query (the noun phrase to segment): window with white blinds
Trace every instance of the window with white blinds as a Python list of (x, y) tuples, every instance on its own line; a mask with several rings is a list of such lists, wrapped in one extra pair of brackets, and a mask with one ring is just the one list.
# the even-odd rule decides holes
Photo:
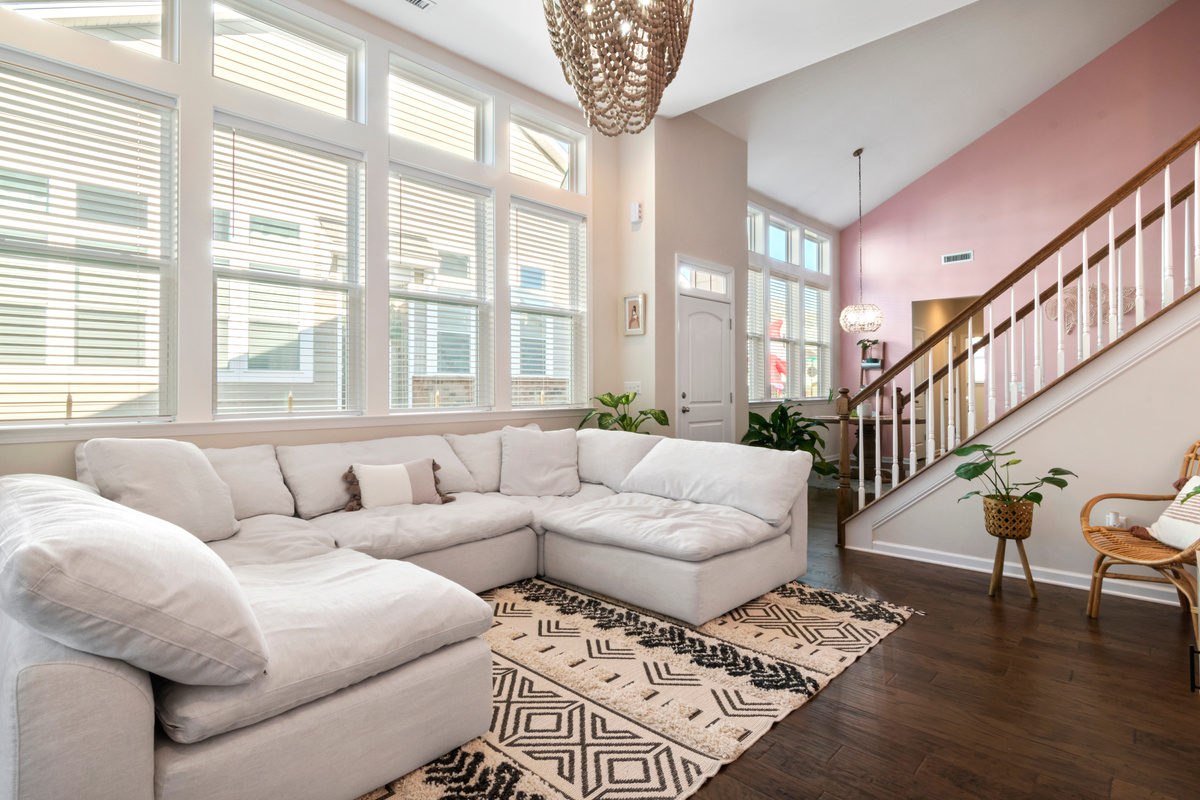
[(763, 400), (765, 392), (764, 369), (765, 362), (763, 312), (763, 272), (751, 267), (748, 272), (747, 318), (748, 398), (751, 402)]
[(492, 198), (484, 191), (393, 171), (390, 177), (389, 239), (390, 297), (391, 409), (416, 409), (481, 407), (491, 405), (492, 253)]
[(174, 109), (14, 67), (0, 65), (0, 423), (162, 417), (172, 414), (169, 307), (163, 288), (174, 270)]
[(361, 203), (361, 161), (225, 126), (214, 130), (214, 192), (213, 249), (216, 290), (215, 412), (219, 417), (294, 413), (317, 414), (361, 411)]
[(159, 57), (163, 56), (162, 27), (163, 0), (29, 0), (2, 0), (0, 7), (111, 41), (124, 46)]
[(248, 4), (229, 1), (213, 4), (213, 75), (309, 107), (347, 118), (354, 118), (354, 77), (362, 42), (307, 18), (299, 25), (291, 19), (297, 15), (277, 5), (263, 2)]
[(554, 187), (574, 191), (581, 191), (576, 165), (579, 161), (580, 137), (546, 121), (537, 119), (525, 113), (514, 112), (510, 128), (510, 171), (514, 174)]
[(806, 285), (804, 289), (805, 351), (805, 359), (804, 396), (810, 398), (824, 398), (828, 396), (831, 384), (831, 343), (832, 331), (830, 290)]
[(511, 389), (512, 405), (516, 407), (577, 404), (585, 401), (587, 393), (586, 244), (586, 220), (566, 213), (513, 202), (510, 219)]
[(802, 308), (800, 301), (801, 284), (795, 278), (782, 275), (771, 275), (769, 279), (769, 296), (768, 300), (769, 318), (769, 385), (772, 399), (797, 399), (803, 397), (801, 356), (803, 344), (801, 325)]
[(483, 145), (488, 104), (486, 96), (458, 82), (395, 59), (389, 77), (389, 128), (391, 133), (473, 160), (483, 160)]

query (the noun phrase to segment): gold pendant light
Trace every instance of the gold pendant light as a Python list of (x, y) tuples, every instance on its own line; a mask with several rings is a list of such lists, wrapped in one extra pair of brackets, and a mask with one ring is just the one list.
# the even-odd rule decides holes
[(664, 90), (676, 76), (686, 43), (691, 19), (693, 0), (542, 0), (553, 49), (562, 66), (564, 75), (574, 90), (589, 125), (607, 136), (640, 132), (650, 125), (658, 109)]
[(878, 305), (862, 303), (862, 158), (863, 149), (859, 148), (852, 155), (858, 159), (858, 262), (859, 288), (859, 303), (844, 307), (838, 319), (843, 330), (850, 333), (873, 332), (879, 329), (883, 323), (883, 313)]

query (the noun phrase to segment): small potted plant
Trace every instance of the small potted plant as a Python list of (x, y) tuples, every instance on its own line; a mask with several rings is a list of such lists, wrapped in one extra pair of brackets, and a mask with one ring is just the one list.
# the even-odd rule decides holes
[(870, 357), (870, 351), (873, 346), (880, 344), (878, 339), (863, 338), (856, 342), (861, 349), (862, 353), (861, 365), (863, 369), (877, 369), (882, 367), (882, 358)]
[(607, 393), (591, 398), (597, 400), (604, 406), (614, 410), (610, 412), (591, 408), (580, 422), (577, 428), (582, 428), (584, 424), (594, 417), (597, 419), (597, 426), (602, 429), (619, 429), (629, 432), (646, 433), (638, 429), (648, 420), (652, 420), (664, 427), (669, 424), (667, 413), (659, 409), (646, 409), (633, 416), (630, 412), (630, 406), (637, 397), (638, 392), (629, 392), (618, 395)]

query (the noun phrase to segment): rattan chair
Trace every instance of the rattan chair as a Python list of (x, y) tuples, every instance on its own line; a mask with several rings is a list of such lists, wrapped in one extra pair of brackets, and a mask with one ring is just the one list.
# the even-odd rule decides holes
[[(1190, 614), (1195, 638), (1200, 646), (1200, 619), (1197, 607), (1197, 579), (1186, 570), (1186, 565), (1196, 565), (1199, 540), (1183, 551), (1155, 541), (1144, 540), (1134, 536), (1127, 530), (1102, 526), (1092, 526), (1090, 520), (1091, 510), (1100, 502), (1111, 499), (1146, 501), (1166, 501), (1175, 499), (1176, 494), (1158, 495), (1139, 495), (1114, 493), (1100, 495), (1089, 501), (1081, 510), (1081, 524), (1084, 537), (1099, 554), (1094, 563), (1087, 609), (1089, 617), (1098, 617), (1104, 577), (1126, 580), (1172, 584), (1177, 591), (1182, 608)], [(1200, 441), (1191, 446), (1184, 458), (1180, 473), (1181, 480), (1200, 474)], [(1109, 573), (1110, 568), (1117, 565), (1148, 567), (1156, 571), (1160, 576), (1139, 575), (1124, 573)]]

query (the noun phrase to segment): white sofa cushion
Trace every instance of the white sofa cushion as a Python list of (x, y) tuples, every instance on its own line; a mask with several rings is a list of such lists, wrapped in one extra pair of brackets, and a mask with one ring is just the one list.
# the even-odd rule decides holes
[(226, 538), (237, 532), (238, 526), (230, 490), (198, 447), (191, 443), (167, 439), (133, 439), (96, 438), (81, 445), (87, 473), (103, 497), (177, 525), (205, 542)]
[(325, 554), (336, 549), (336, 542), (331, 534), (317, 527), (311, 522), (291, 516), (273, 515), (263, 515), (243, 520), (241, 530), (235, 536), (208, 544), (209, 548), (230, 567), (263, 564), (287, 563)]
[(578, 468), (580, 480), (585, 482), (604, 485), (614, 491), (619, 491), (624, 480), (630, 472), (664, 437), (655, 435), (609, 430), (588, 428), (577, 431), (578, 453)]
[[(502, 434), (499, 429), (475, 434), (445, 434), (445, 438), (475, 479), (477, 491), (481, 493), (498, 492), (500, 487), (502, 451)], [(530, 430), (541, 430), (537, 423), (530, 423), (523, 428)]]
[(673, 499), (728, 506), (742, 510), (774, 525), (784, 522), (800, 492), (805, 490), (812, 463), (812, 454), (803, 451), (787, 452), (734, 444), (666, 439), (655, 447), (634, 467), (621, 485), (621, 492), (639, 492)]
[(579, 491), (578, 456), (575, 430), (534, 431), (506, 426), (502, 431), (502, 457), (500, 494), (529, 496), (572, 495)]
[(572, 507), (614, 495), (614, 491), (603, 485), (590, 483), (582, 483), (579, 493), (568, 496), (538, 496), (502, 495), (498, 493), (490, 493), (486, 496), (506, 499), (518, 503), (532, 510), (533, 518), (530, 527), (539, 535), (545, 532), (542, 523), (543, 516), (551, 511)]
[(264, 444), (232, 448), (207, 448), (202, 451), (220, 478), (230, 489), (236, 519), (241, 520), (262, 515), (275, 515), (292, 516), (295, 512), (294, 500), (284, 481), (275, 453), (274, 445)]
[(622, 493), (581, 505), (547, 513), (541, 520), (545, 529), (574, 539), (624, 548), (685, 561), (702, 561), (729, 552), (745, 549), (783, 534), (786, 526), (772, 526), (759, 518), (731, 507), (674, 500), (646, 494)]
[(247, 683), (259, 675), (267, 663), (267, 646), (245, 596), (228, 567), (198, 539), (175, 525), (104, 499), (78, 483), (46, 475), (17, 475), (0, 478), (0, 602), (8, 615), (53, 640), (82, 651), (121, 660), (179, 682), (221, 685)]
[(268, 719), (454, 643), (483, 634), (492, 625), (492, 610), (485, 602), (459, 585), (406, 562), (380, 561), (352, 551), (339, 551), (301, 561), (284, 564), (237, 567), (234, 571), (262, 627), (273, 656), (269, 668), (256, 682), (236, 687), (187, 686), (168, 682), (158, 687), (156, 703), (159, 718), (168, 736), (181, 744), (195, 742)]
[(324, 515), (312, 521), (315, 526), (333, 536), (339, 548), (351, 549), (382, 559), (401, 559), (417, 554), (502, 535), (529, 525), (533, 518), (532, 512), (521, 504), (497, 497), (486, 497), (473, 493), (456, 494), (454, 503), (442, 505), (406, 505)]
[(343, 508), (351, 498), (343, 476), (353, 463), (377, 465), (399, 464), (424, 458), (432, 458), (439, 464), (440, 489), (444, 492), (474, 492), (476, 485), (474, 479), (443, 437), (436, 434), (352, 442), (276, 447), (276, 454), (286, 482), (294, 497), (299, 515), (305, 520)]

